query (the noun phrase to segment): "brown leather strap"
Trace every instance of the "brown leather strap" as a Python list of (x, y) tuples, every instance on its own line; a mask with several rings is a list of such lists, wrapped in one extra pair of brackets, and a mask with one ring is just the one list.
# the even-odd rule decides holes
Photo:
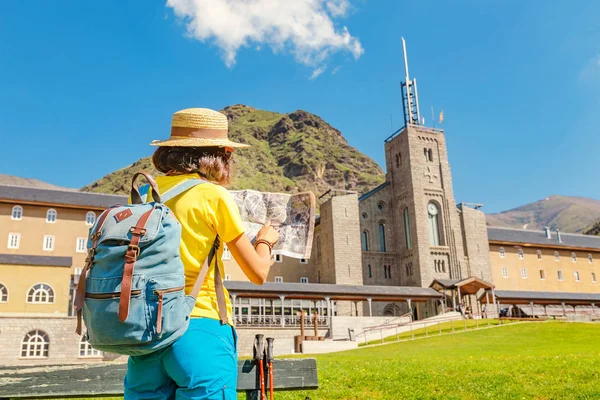
[(131, 200), (132, 204), (142, 204), (143, 202), (142, 198), (137, 185), (135, 181), (140, 175), (145, 177), (151, 186), (153, 191), (152, 195), (155, 202), (161, 202), (160, 193), (156, 182), (152, 176), (147, 173), (142, 171), (143, 172), (138, 172), (134, 174), (132, 178), (131, 189)]
[(155, 207), (153, 207), (142, 215), (135, 226), (130, 229), (132, 236), (130, 243), (125, 254), (125, 262), (120, 295), (118, 316), (120, 321), (123, 322), (127, 319), (129, 310), (134, 267), (140, 251), (139, 244), (141, 237), (146, 234), (145, 225), (151, 214)]
[(218, 263), (218, 250), (220, 246), (220, 238), (217, 236), (209, 253), (201, 268), (190, 295), (191, 296), (196, 299), (208, 273), (210, 264), (211, 264), (213, 259), (215, 260), (215, 289), (219, 314), (219, 318), (222, 324), (226, 324), (228, 323), (226, 302), (224, 292), (224, 288)]
[(101, 229), (111, 209), (119, 206), (116, 205), (109, 208), (102, 213), (98, 220), (95, 231), (89, 236), (93, 241), (93, 245), (88, 251), (88, 255), (86, 258), (86, 263), (81, 273), (78, 284), (74, 303), (74, 307), (77, 312), (77, 320), (76, 333), (81, 336), (82, 328), (82, 309), (85, 301), (86, 281), (87, 272), (92, 268), (96, 249), (98, 245), (99, 238), (101, 237)]

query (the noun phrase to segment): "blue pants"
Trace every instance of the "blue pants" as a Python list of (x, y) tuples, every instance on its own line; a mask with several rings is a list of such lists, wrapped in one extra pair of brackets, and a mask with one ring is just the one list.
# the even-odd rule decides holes
[(234, 328), (229, 325), (221, 325), (220, 321), (206, 318), (192, 318), (185, 334), (170, 346), (147, 355), (129, 357), (128, 368), (124, 383), (124, 400), (192, 399), (199, 400), (237, 400), (236, 390), (237, 378), (237, 336)]

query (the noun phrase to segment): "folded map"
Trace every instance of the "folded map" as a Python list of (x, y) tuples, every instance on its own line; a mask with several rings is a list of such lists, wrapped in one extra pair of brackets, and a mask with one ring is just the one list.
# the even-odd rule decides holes
[(304, 259), (310, 258), (314, 231), (316, 204), (316, 200), (313, 192), (306, 192), (295, 194), (272, 193), (249, 190), (242, 190), (238, 191), (229, 191), (238, 207), (246, 229), (246, 234), (253, 243), (257, 233), (269, 220), (274, 228), (279, 232), (279, 240), (273, 248), (273, 254), (279, 254), (289, 257)]

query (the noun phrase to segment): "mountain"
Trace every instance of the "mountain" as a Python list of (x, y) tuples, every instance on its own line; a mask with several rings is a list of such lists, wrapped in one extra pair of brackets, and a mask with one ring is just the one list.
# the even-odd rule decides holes
[[(340, 132), (316, 115), (300, 110), (288, 114), (284, 114), (256, 109), (245, 105), (233, 105), (221, 110), (229, 119), (229, 137), (235, 141), (250, 144), (252, 148), (239, 150), (235, 156), (235, 174), (229, 188), (234, 190), (243, 189), (253, 189), (262, 191), (294, 193), (304, 191), (311, 191), (318, 196), (331, 188), (357, 191), (363, 193), (384, 182), (385, 176), (381, 168), (371, 159), (349, 145)], [(137, 161), (127, 167), (109, 174), (82, 189), (86, 191), (127, 194), (130, 178), (136, 171), (147, 170), (154, 174), (159, 174), (154, 170), (149, 157)]]
[(583, 233), (592, 225), (600, 219), (600, 201), (586, 198), (553, 195), (544, 199), (510, 210), (495, 214), (488, 214), (486, 217), (488, 225), (506, 227), (525, 229), (542, 229), (547, 226), (554, 230), (559, 229), (564, 232), (579, 233)]
[(42, 189), (65, 190), (77, 190), (54, 185), (35, 179), (29, 178), (25, 178), (9, 175), (4, 174), (0, 174), (0, 185), (16, 186), (20, 186), (37, 188)]

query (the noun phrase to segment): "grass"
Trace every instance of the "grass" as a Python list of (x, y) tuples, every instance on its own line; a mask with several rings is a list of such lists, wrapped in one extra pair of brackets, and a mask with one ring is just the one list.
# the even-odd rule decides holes
[[(488, 320), (472, 320), (459, 320), (440, 323), (423, 328), (414, 329), (411, 331), (403, 332), (396, 335), (394, 334), (390, 336), (384, 337), (384, 343), (391, 342), (395, 342), (399, 340), (406, 340), (414, 338), (418, 338), (434, 336), (444, 334), (460, 332), (466, 330), (488, 327)], [(499, 325), (499, 319), (489, 319), (489, 326), (495, 326)], [(368, 345), (382, 343), (381, 339), (376, 339), (367, 341)], [(508, 320), (503, 320), (502, 324), (514, 323), (514, 321)], [(394, 330), (390, 329), (384, 331), (384, 334), (388, 335)], [(365, 342), (361, 342), (358, 346), (364, 346)], [(373, 331), (374, 334), (378, 334), (378, 331)]]
[(385, 399), (595, 399), (600, 397), (600, 325), (595, 324), (553, 322), (513, 324), (503, 327), (466, 332), (455, 335), (444, 335), (423, 340), (409, 341), (337, 353), (318, 355), (317, 360), (320, 388), (315, 391), (280, 393), (276, 396), (278, 400), (304, 399), (319, 400)]

